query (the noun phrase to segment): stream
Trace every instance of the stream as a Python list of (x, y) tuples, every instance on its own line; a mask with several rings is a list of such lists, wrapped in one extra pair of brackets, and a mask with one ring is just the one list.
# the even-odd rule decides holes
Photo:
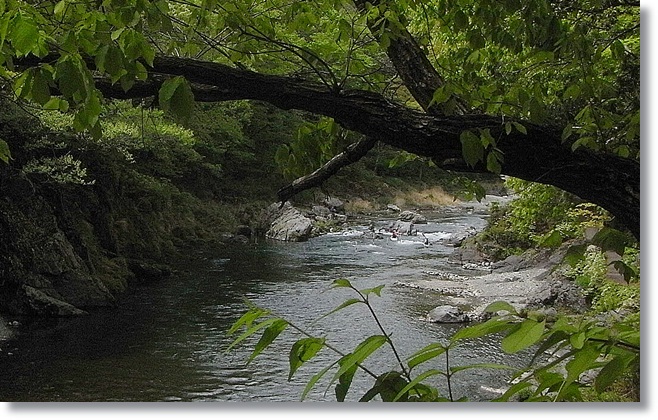
[[(372, 303), (382, 325), (391, 335), (403, 359), (431, 342), (444, 341), (463, 325), (429, 323), (424, 319), (428, 311), (444, 302), (439, 292), (396, 286), (396, 282), (407, 280), (433, 269), (468, 275), (462, 267), (446, 261), (453, 248), (444, 243), (447, 238), (473, 228), (482, 229), (486, 223), (486, 206), (478, 205), (471, 207), (451, 207), (425, 214), (430, 223), (414, 225), (431, 243), (426, 246), (423, 236), (406, 236), (395, 242), (387, 236), (378, 240), (368, 233), (369, 222), (377, 228), (389, 226), (395, 216), (358, 220), (344, 231), (327, 234), (299, 243), (264, 242), (230, 246), (218, 253), (202, 251), (175, 265), (179, 271), (167, 279), (137, 289), (122, 300), (120, 307), (95, 311), (90, 316), (42, 321), (18, 320), (14, 338), (0, 342), (0, 401), (298, 401), (309, 378), (338, 358), (326, 349), (300, 368), (292, 380), (288, 381), (288, 355), (291, 344), (302, 336), (286, 330), (274, 344), (249, 364), (244, 365), (257, 339), (251, 340), (226, 353), (232, 337), (227, 337), (226, 331), (246, 309), (244, 299), (269, 309), (315, 335), (325, 336), (336, 347), (348, 353), (367, 336), (381, 333), (364, 305), (353, 305), (324, 318), (317, 319), (353, 296), (348, 289), (330, 289), (334, 279), (347, 278), (359, 289), (385, 285), (380, 298), (373, 297)], [(472, 369), (454, 375), (451, 389), (455, 398), (467, 396), (470, 401), (481, 401), (497, 396), (490, 389), (504, 387), (508, 371)], [(485, 337), (451, 351), (450, 362), (453, 366), (484, 362), (503, 363), (518, 367), (523, 363), (525, 355), (503, 355), (496, 339)], [(389, 347), (382, 347), (365, 362), (372, 371), (382, 373), (396, 368), (396, 362)], [(334, 371), (330, 371), (308, 394), (305, 401), (335, 401), (333, 386), (327, 387)], [(372, 378), (358, 371), (346, 400), (356, 401), (372, 386)], [(428, 379), (446, 397), (446, 384), (439, 376)], [(443, 368), (443, 358), (440, 365), (430, 362), (417, 368), (416, 375), (429, 368)]]

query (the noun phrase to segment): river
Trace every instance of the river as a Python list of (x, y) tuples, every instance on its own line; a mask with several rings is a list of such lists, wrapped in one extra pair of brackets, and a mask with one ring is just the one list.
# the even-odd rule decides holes
[[(442, 243), (444, 239), (470, 228), (480, 229), (487, 223), (485, 207), (449, 207), (439, 212), (425, 213), (430, 223), (415, 226), (431, 241), (430, 245), (423, 244), (423, 236), (408, 236), (397, 242), (369, 237), (367, 224), (373, 222), (378, 229), (393, 221), (385, 217), (361, 220), (349, 230), (321, 236), (302, 243), (285, 243), (266, 241), (230, 247), (213, 253), (201, 250), (175, 265), (179, 268), (176, 274), (162, 281), (135, 290), (116, 308), (94, 311), (90, 316), (35, 322), (20, 320), (14, 338), (0, 342), (0, 401), (298, 401), (309, 378), (337, 357), (324, 349), (314, 360), (301, 367), (292, 381), (288, 381), (288, 354), (291, 344), (301, 337), (286, 330), (274, 345), (249, 364), (244, 365), (256, 340), (251, 340), (229, 352), (225, 351), (232, 339), (225, 334), (228, 328), (246, 310), (244, 299), (271, 310), (314, 334), (327, 336), (329, 342), (347, 352), (367, 336), (380, 333), (364, 305), (353, 305), (340, 312), (317, 321), (322, 315), (352, 296), (347, 289), (329, 289), (333, 280), (345, 277), (360, 289), (385, 284), (381, 298), (373, 298), (373, 305), (385, 329), (390, 333), (403, 358), (432, 342), (445, 340), (461, 325), (438, 325), (423, 320), (428, 311), (442, 303), (441, 293), (395, 286), (397, 282), (412, 278), (428, 270), (445, 270), (465, 275), (461, 267), (447, 263), (447, 257), (454, 249)], [(453, 396), (478, 401), (496, 396), (487, 389), (503, 387), (507, 376), (502, 371), (467, 370), (453, 376)], [(519, 366), (523, 356), (502, 356), (497, 339), (481, 339), (451, 352), (451, 365), (485, 362), (505, 363)], [(397, 368), (390, 349), (382, 346), (365, 364), (380, 373)], [(307, 396), (306, 401), (334, 401), (333, 387), (326, 387), (331, 373)], [(358, 373), (346, 400), (356, 400), (371, 386), (371, 378)], [(436, 377), (433, 383), (446, 395), (445, 383)], [(443, 367), (428, 363), (427, 369)]]

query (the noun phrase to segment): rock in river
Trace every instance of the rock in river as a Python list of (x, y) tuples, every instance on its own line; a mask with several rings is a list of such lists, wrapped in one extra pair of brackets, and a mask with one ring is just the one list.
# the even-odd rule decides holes
[(463, 323), (469, 321), (468, 316), (464, 313), (458, 308), (453, 306), (447, 305), (442, 305), (444, 306), (439, 306), (430, 311), (426, 317), (427, 321), (438, 323)]
[(312, 231), (313, 225), (312, 221), (295, 208), (287, 201), (282, 207), (279, 203), (274, 203), (268, 207), (266, 217), (269, 222), (269, 227), (266, 233), (266, 237), (277, 240), (297, 242), (307, 240), (310, 236)]

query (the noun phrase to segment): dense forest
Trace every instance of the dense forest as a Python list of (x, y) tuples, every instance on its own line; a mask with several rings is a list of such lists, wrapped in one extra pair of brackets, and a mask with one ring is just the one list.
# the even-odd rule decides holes
[[(286, 202), (305, 209), (337, 200), (347, 215), (373, 214), (395, 203), (411, 208), (438, 207), (502, 194), (515, 197), (507, 204), (491, 205), (487, 228), (458, 244), (492, 263), (533, 256), (545, 249), (559, 256), (563, 277), (582, 289), (587, 309), (562, 308), (558, 317), (497, 302), (487, 309), (488, 317), (455, 333), (447, 344), (435, 342), (402, 361), (387, 331), (366, 338), (352, 352), (336, 352), (336, 360), (309, 380), (307, 392), (333, 367), (336, 399), (344, 400), (358, 369), (372, 376), (373, 385), (360, 400), (454, 401), (425, 382), (435, 375), (450, 379), (458, 370), (497, 366), (469, 366), (458, 369), (412, 371), (420, 365), (447, 357), (450, 349), (484, 336), (500, 336), (505, 353), (556, 349), (556, 359), (531, 366), (499, 399), (539, 401), (640, 401), (640, 1), (615, 0), (462, 1), (458, 0), (323, 0), (294, 2), (278, 0), (130, 0), (76, 1), (0, 0), (0, 314), (39, 318), (76, 316), (117, 305), (128, 291), (172, 275), (171, 262), (199, 249), (215, 249), (257, 241), (272, 227), (263, 211)], [(244, 331), (231, 347), (259, 336), (250, 360), (266, 350), (287, 327), (306, 335), (290, 348), (290, 376), (322, 350), (335, 350), (330, 343), (261, 308), (251, 307), (228, 332)], [(371, 301), (382, 293), (381, 287), (362, 289), (341, 278), (332, 287), (356, 293), (334, 311), (360, 304), (375, 312)], [(382, 345), (391, 347), (399, 365), (394, 371), (373, 373), (363, 365)], [(317, 219), (310, 236), (321, 235), (344, 221)], [(592, 381), (580, 380), (584, 372), (596, 372)]]

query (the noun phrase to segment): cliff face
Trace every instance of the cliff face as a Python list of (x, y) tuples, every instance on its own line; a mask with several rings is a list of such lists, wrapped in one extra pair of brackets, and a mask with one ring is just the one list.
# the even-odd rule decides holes
[[(3, 197), (0, 201), (0, 295), (0, 311), (26, 315), (61, 316), (83, 314), (82, 308), (112, 305), (116, 300), (115, 295), (124, 291), (131, 276), (123, 260), (101, 256), (102, 250), (92, 236), (84, 237), (83, 231), (87, 222), (81, 219), (78, 226), (69, 225), (45, 198), (22, 188), (4, 188)], [(88, 229), (93, 230), (93, 226), (87, 225)]]
[[(35, 316), (70, 316), (82, 314), (91, 308), (116, 305), (121, 295), (134, 285), (155, 280), (171, 273), (170, 267), (162, 264), (178, 255), (179, 250), (188, 246), (218, 246), (230, 236), (225, 234), (235, 223), (227, 205), (212, 199), (200, 199), (185, 191), (185, 187), (175, 183), (145, 166), (159, 164), (155, 158), (150, 157), (142, 162), (127, 162), (111, 150), (75, 145), (75, 137), (65, 139), (70, 146), (63, 150), (39, 148), (38, 140), (49, 134), (34, 120), (14, 109), (8, 109), (0, 97), (0, 135), (10, 146), (12, 158), (8, 164), (0, 161), (0, 314)], [(70, 154), (81, 163), (94, 183), (58, 183), (40, 175), (23, 171), (28, 161), (53, 154)], [(196, 168), (192, 168), (207, 182), (217, 181)], [(194, 186), (197, 180), (190, 176), (189, 183)]]

